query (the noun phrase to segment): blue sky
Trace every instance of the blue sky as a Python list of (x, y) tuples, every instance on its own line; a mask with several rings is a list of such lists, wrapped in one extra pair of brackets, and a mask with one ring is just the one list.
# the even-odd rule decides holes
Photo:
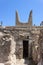
[(17, 9), (19, 16), (21, 22), (27, 22), (28, 20), (29, 14), (31, 9), (33, 12), (33, 26), (35, 24), (36, 25), (40, 25), (40, 24), (43, 19), (43, 0), (0, 0), (0, 21), (3, 21), (3, 26), (15, 26), (16, 20), (16, 14), (15, 14)]

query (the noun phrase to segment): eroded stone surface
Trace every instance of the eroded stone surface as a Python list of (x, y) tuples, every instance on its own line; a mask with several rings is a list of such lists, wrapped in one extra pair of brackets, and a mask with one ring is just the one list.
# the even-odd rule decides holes
[[(43, 26), (32, 26), (32, 11), (31, 11), (29, 16), (28, 23), (20, 23), (19, 19), (18, 18), (18, 14), (16, 11), (16, 26), (10, 26), (6, 27), (0, 26), (0, 64), (5, 65), (31, 65), (31, 64), (34, 60), (34, 63), (38, 64), (37, 63), (41, 60), (39, 59), (42, 59), (43, 55), (43, 50), (42, 52), (43, 48), (43, 30), (41, 35), (40, 29), (41, 31), (43, 28)], [(24, 58), (23, 57), (23, 40), (27, 40), (28, 42), (28, 60)], [(32, 60), (33, 61), (30, 60), (31, 58)], [(41, 54), (41, 55), (40, 56), (40, 54)], [(29, 63), (29, 61), (30, 61), (30, 62)], [(35, 65), (36, 64), (34, 64), (34, 65)]]

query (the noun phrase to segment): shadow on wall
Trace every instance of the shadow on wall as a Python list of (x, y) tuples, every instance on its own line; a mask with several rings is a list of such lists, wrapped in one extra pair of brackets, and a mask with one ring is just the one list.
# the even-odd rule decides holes
[(33, 60), (31, 57), (28, 61), (28, 59), (25, 60), (24, 64), (31, 65), (37, 65)]

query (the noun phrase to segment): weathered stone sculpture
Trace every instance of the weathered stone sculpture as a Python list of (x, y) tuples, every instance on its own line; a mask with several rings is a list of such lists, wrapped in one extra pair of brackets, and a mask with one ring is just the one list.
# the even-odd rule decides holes
[[(6, 65), (26, 65), (24, 64), (29, 65), (33, 64), (33, 65), (37, 64), (40, 60), (41, 59), (43, 58), (43, 26), (33, 26), (32, 23), (32, 11), (30, 11), (29, 18), (28, 19), (28, 23), (21, 23), (18, 16), (18, 12), (16, 12), (16, 26), (5, 26), (7, 27), (0, 26), (0, 64), (4, 63), (2, 64)], [(40, 32), (40, 30), (41, 30), (41, 31)]]

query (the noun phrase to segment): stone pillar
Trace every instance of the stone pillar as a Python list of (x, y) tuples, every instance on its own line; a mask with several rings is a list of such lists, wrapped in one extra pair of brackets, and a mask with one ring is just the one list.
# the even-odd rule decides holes
[(16, 44), (16, 58), (18, 59), (22, 59), (23, 57), (23, 45), (22, 40), (18, 40)]
[(32, 54), (32, 40), (30, 36), (29, 39), (29, 52), (28, 50), (29, 56), (27, 57), (31, 58)]

